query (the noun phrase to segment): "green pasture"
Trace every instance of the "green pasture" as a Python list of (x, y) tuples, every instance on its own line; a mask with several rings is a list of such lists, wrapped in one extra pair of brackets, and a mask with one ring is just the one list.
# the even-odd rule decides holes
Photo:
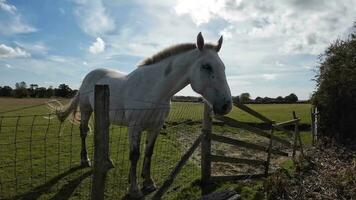
[[(48, 114), (49, 110), (46, 105), (40, 105), (49, 99), (24, 99), (0, 98), (0, 199), (86, 199), (90, 198), (91, 172), (89, 168), (79, 168), (78, 164), (80, 160), (80, 146), (79, 127), (68, 122), (60, 124), (56, 118)], [(201, 127), (199, 123), (189, 125), (179, 122), (190, 121), (201, 121), (203, 114), (203, 105), (194, 103), (177, 103), (172, 103), (171, 112), (167, 120), (167, 126), (159, 137), (155, 149), (152, 166), (152, 175), (157, 184), (160, 185), (173, 168), (189, 145), (200, 133)], [(119, 199), (124, 195), (128, 185), (128, 169), (129, 165), (128, 152), (128, 142), (127, 131), (125, 127), (114, 126), (110, 127), (110, 156), (116, 166), (108, 173), (108, 178), (106, 195), (107, 199)], [(194, 199), (201, 194), (195, 185), (200, 176), (199, 160), (192, 159), (181, 172), (164, 199)], [(310, 104), (274, 104), (272, 105), (249, 105), (250, 107), (276, 121), (286, 121), (292, 118), (292, 111), (296, 112), (302, 123), (310, 124)], [(235, 107), (229, 116), (241, 121), (252, 122), (260, 122)], [(93, 140), (93, 133), (87, 137), (88, 154), (92, 155)], [(305, 141), (311, 140), (309, 134), (303, 132), (302, 136)], [(1, 112), (18, 109), (23, 107), (28, 107), (27, 109), (6, 113)], [(143, 135), (141, 149), (141, 155), (143, 155), (145, 137)], [(183, 135), (189, 135), (191, 140), (187, 141), (186, 137), (180, 137)], [(139, 167), (143, 162), (141, 156)], [(240, 132), (237, 128), (234, 132)], [(225, 184), (220, 188), (228, 186)], [(69, 101), (64, 99), (64, 103)], [(143, 181), (139, 177), (139, 182)]]

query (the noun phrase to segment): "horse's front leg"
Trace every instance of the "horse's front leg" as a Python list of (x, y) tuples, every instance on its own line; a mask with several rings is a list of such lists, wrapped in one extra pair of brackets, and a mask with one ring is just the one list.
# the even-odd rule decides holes
[(141, 134), (142, 130), (139, 127), (135, 126), (130, 126), (129, 128), (129, 132), (130, 152), (129, 156), (130, 162), (130, 166), (129, 181), (130, 185), (129, 190), (129, 198), (132, 199), (140, 199), (144, 196), (143, 195), (140, 189), (138, 188), (136, 171), (137, 169), (137, 163), (139, 159), (140, 153), (140, 142)]
[(143, 184), (141, 191), (145, 194), (151, 193), (152, 192), (156, 190), (156, 187), (153, 180), (152, 181), (151, 172), (151, 158), (153, 153), (155, 142), (159, 133), (159, 130), (161, 129), (156, 129), (158, 130), (150, 131), (147, 134), (146, 142), (146, 146), (143, 164), (142, 173), (141, 175), (143, 179), (144, 179)]

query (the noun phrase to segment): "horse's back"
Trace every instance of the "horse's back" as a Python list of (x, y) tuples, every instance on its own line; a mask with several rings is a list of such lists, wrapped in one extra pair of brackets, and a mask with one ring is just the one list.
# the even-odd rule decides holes
[(87, 74), (84, 79), (80, 88), (79, 91), (81, 106), (90, 106), (93, 110), (94, 104), (94, 89), (96, 84), (100, 84), (104, 85), (105, 84), (109, 85), (110, 93), (114, 94), (120, 92), (120, 91), (124, 86), (124, 85), (126, 74), (120, 72), (115, 70), (105, 69), (95, 69)]

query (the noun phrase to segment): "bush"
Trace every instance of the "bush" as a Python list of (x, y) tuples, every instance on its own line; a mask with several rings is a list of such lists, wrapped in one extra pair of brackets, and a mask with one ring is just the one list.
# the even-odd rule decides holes
[(313, 104), (317, 105), (320, 111), (319, 122), (319, 132), (323, 135), (342, 143), (354, 141), (356, 140), (356, 64), (356, 36), (354, 31), (347, 39), (343, 40), (338, 39), (326, 49), (325, 53), (320, 56), (320, 63), (318, 67), (316, 76), (317, 90), (313, 96)]

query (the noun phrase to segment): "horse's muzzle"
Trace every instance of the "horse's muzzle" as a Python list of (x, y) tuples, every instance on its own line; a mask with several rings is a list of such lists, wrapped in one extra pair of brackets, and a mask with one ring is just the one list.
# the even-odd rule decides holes
[(213, 111), (215, 115), (225, 115), (229, 113), (231, 111), (232, 107), (232, 102), (233, 101), (229, 100), (224, 103), (220, 105), (214, 105), (213, 107)]

